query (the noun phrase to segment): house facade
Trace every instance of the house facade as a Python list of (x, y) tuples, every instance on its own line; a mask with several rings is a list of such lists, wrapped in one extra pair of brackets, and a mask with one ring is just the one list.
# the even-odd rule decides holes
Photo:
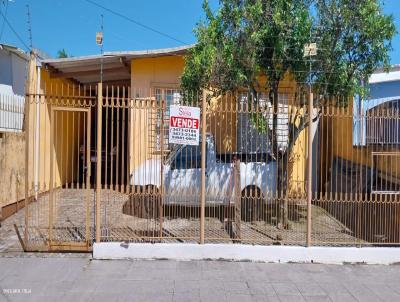
[[(98, 84), (102, 79), (102, 88), (103, 102), (129, 102), (128, 106), (108, 108), (102, 111), (102, 148), (106, 154), (115, 153), (115, 158), (103, 163), (110, 171), (102, 174), (113, 174), (112, 179), (102, 179), (103, 183), (126, 186), (134, 169), (150, 158), (161, 156), (161, 141), (162, 139), (164, 152), (168, 152), (168, 125), (166, 121), (161, 129), (159, 110), (153, 105), (164, 99), (165, 104), (163, 120), (167, 120), (170, 104), (179, 104), (183, 102), (180, 87), (180, 78), (183, 72), (186, 52), (193, 46), (186, 46), (177, 48), (143, 51), (111, 52), (93, 56), (43, 60), (41, 64), (40, 89), (44, 95), (69, 95), (71, 100), (79, 94), (87, 96), (93, 100)], [(259, 135), (252, 125), (249, 114), (243, 110), (244, 99), (236, 100), (245, 96), (238, 95), (237, 97), (222, 97), (211, 99), (206, 130), (215, 136), (217, 153), (248, 152), (267, 151), (268, 139), (265, 135)], [(79, 166), (79, 156), (78, 151), (82, 133), (74, 127), (73, 116), (66, 113), (59, 131), (69, 132), (68, 137), (64, 136), (62, 145), (73, 146), (63, 158), (69, 158), (72, 163), (61, 163), (56, 168), (57, 181), (60, 185), (77, 181), (72, 168)], [(289, 166), (289, 187), (295, 200), (304, 194), (306, 130), (302, 132), (296, 142)], [(40, 153), (36, 165), (41, 167), (36, 182), (38, 187), (48, 189), (50, 164), (46, 159), (50, 151), (50, 106), (40, 109), (40, 135), (45, 138), (40, 140)], [(280, 115), (287, 116), (290, 103), (295, 93), (296, 85), (290, 77), (286, 77), (280, 86)], [(286, 116), (280, 119), (281, 144), (283, 147), (288, 135)], [(91, 113), (91, 129), (95, 129), (97, 116), (96, 106), (93, 102)], [(36, 127), (34, 120), (38, 118), (37, 113), (33, 108), (31, 115), (30, 134)], [(95, 150), (95, 138), (93, 130), (90, 136), (91, 144), (90, 149)], [(117, 128), (112, 130), (111, 123), (119, 121)], [(38, 79), (37, 70), (31, 74), (34, 79)], [(125, 171), (121, 173), (122, 164)], [(35, 178), (32, 173), (29, 178)], [(30, 172), (34, 173), (34, 166)]]
[[(90, 250), (95, 232), (97, 241), (142, 240), (162, 240), (163, 236), (185, 241), (201, 239), (198, 202), (195, 207), (188, 202), (199, 199), (200, 186), (204, 185), (206, 228), (209, 240), (246, 240), (263, 244), (303, 244), (306, 238), (308, 218), (312, 216), (312, 235), (317, 245), (400, 243), (398, 220), (398, 145), (396, 137), (399, 117), (396, 91), (376, 102), (377, 95), (363, 101), (353, 98), (332, 101), (308, 114), (308, 98), (300, 99), (295, 81), (288, 74), (280, 83), (276, 113), (272, 108), (267, 91), (261, 91), (256, 104), (244, 90), (210, 97), (207, 91), (191, 96), (180, 89), (180, 80), (190, 46), (176, 48), (142, 51), (112, 52), (92, 56), (42, 60), (32, 57), (29, 65), (25, 125), (27, 150), (26, 155), (25, 193), (30, 211), (32, 234), (25, 234), (25, 241), (37, 242), (44, 241), (43, 250)], [(211, 174), (221, 168), (218, 173), (207, 179), (207, 167), (211, 162), (202, 163), (200, 147), (178, 146), (169, 143), (169, 115), (171, 105), (205, 106), (206, 132), (214, 137), (215, 149), (210, 150), (213, 160)], [(176, 184), (175, 191), (164, 191), (164, 181)], [(307, 176), (311, 174), (311, 193), (307, 194)], [(250, 185), (234, 192), (242, 180)], [(270, 188), (274, 181), (283, 183), (281, 188)], [(311, 215), (306, 196), (311, 197)], [(46, 236), (37, 232), (37, 228), (45, 230)], [(287, 157), (284, 151), (290, 146), (291, 152)], [(277, 131), (270, 135), (275, 122)], [(305, 123), (312, 117), (312, 127)], [(270, 178), (263, 180), (266, 170)], [(199, 176), (204, 170), (206, 180)], [(218, 199), (221, 191), (225, 198)], [(253, 173), (240, 173), (247, 169)], [(255, 155), (263, 160), (253, 160)], [(179, 161), (179, 169), (173, 165)]]

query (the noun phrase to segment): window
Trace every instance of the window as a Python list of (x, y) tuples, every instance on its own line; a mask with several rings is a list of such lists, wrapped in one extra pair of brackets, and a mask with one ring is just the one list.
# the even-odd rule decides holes
[(181, 94), (179, 89), (167, 88), (155, 88), (154, 92), (155, 94), (155, 99), (159, 105), (161, 101), (165, 101), (165, 110), (162, 119), (162, 114), (161, 110), (157, 110), (157, 111), (153, 116), (154, 122), (153, 120), (154, 127), (152, 135), (149, 136), (153, 139), (150, 143), (151, 148), (155, 151), (161, 151), (161, 127), (163, 122), (163, 136), (164, 150), (170, 150), (168, 141), (169, 137), (169, 126), (170, 106), (180, 104), (181, 100)]
[(360, 98), (356, 97), (353, 104), (353, 145), (358, 146), (362, 146), (378, 144), (383, 145), (400, 144), (400, 101), (399, 97), (395, 97), (367, 100), (361, 100)]
[(399, 111), (400, 107), (399, 104), (400, 100), (396, 100), (394, 101), (386, 102), (367, 111), (366, 118), (366, 144), (400, 144), (400, 118)]
[(200, 169), (201, 167), (201, 147), (199, 146), (194, 146), (188, 145), (181, 149), (181, 150), (177, 155), (172, 164), (172, 169)]
[[(252, 152), (268, 152), (269, 150), (268, 137), (266, 131), (272, 131), (273, 127), (273, 120), (274, 114), (272, 105), (265, 93), (259, 93), (258, 104), (260, 111), (268, 126), (267, 129), (259, 129), (251, 114), (256, 111), (256, 104), (249, 103), (248, 98), (248, 92), (240, 93), (239, 99), (241, 111), (238, 115), (238, 151), (247, 153)], [(278, 93), (278, 110), (275, 114), (277, 115), (277, 144), (280, 149), (283, 150), (287, 147), (288, 141), (288, 124), (289, 120), (288, 113), (288, 109), (289, 93)]]
[(289, 94), (287, 93), (279, 93), (278, 96), (278, 110), (277, 115), (278, 113), (277, 122), (277, 139), (278, 147), (282, 150), (286, 149), (287, 145), (288, 145), (288, 137), (289, 129), (288, 125), (289, 121), (289, 115), (288, 117), (289, 112), (288, 107)]

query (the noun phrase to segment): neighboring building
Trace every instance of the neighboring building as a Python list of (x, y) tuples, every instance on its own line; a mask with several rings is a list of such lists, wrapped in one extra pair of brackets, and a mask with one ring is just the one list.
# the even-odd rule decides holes
[(0, 44), (0, 126), (0, 132), (18, 132), (22, 130), (22, 125), (24, 106), (25, 85), (26, 81), (27, 67), (29, 59), (29, 55), (28, 55), (20, 49), (9, 45)]
[[(326, 122), (327, 128), (332, 129), (329, 141), (325, 144), (332, 146), (330, 154), (324, 153), (326, 163), (329, 173), (324, 173), (329, 178), (324, 180), (330, 183), (326, 188), (327, 192), (336, 193), (357, 192), (357, 193), (377, 195), (389, 197), (389, 195), (396, 196), (400, 191), (400, 84), (400, 65), (391, 66), (389, 73), (380, 69), (373, 73), (368, 81), (369, 95), (364, 100), (356, 96), (346, 109), (342, 109), (341, 113), (343, 117), (340, 121), (334, 116)], [(352, 133), (347, 129), (353, 129)]]
[(376, 71), (370, 78), (368, 83), (370, 91), (369, 96), (364, 100), (355, 100), (354, 111), (355, 109), (353, 144), (361, 148), (370, 149), (372, 153), (370, 157), (371, 179), (367, 191), (376, 194), (397, 194), (400, 190), (400, 118), (400, 65), (393, 65), (388, 73), (381, 69)]
[(23, 124), (25, 101), (25, 87), (29, 55), (20, 49), (10, 45), (0, 44), (0, 168), (1, 172), (0, 183), (0, 220), (5, 217), (11, 214), (16, 210), (16, 206), (8, 206), (15, 205), (17, 201), (23, 199), (24, 186), (23, 183), (25, 167), (24, 164), (25, 142), (25, 138), (22, 132)]
[[(15, 212), (24, 203), (17, 203), (25, 198), (25, 190), (24, 186), (25, 172), (25, 147), (26, 143), (24, 130), (25, 112), (25, 88), (27, 81), (30, 55), (22, 50), (11, 45), (4, 44), (0, 44), (0, 168), (1, 172), (0, 183), (0, 221)], [(48, 56), (35, 48), (34, 52), (36, 57), (41, 59)]]
[[(390, 119), (386, 116), (378, 116), (385, 111), (389, 113), (393, 110), (393, 112), (400, 110), (400, 65), (393, 65), (388, 73), (383, 70), (378, 70), (373, 74), (369, 80), (369, 86), (370, 92), (368, 97), (364, 100), (359, 98), (355, 100), (354, 112), (355, 116), (361, 116), (365, 119), (355, 120), (354, 129), (354, 145), (361, 146), (376, 144), (388, 145), (389, 144), (400, 144), (400, 125), (398, 120), (394, 119)], [(383, 121), (382, 117), (386, 118)]]
[(12, 93), (23, 96), (25, 93), (25, 83), (27, 71), (27, 64), (29, 60), (29, 55), (22, 50), (16, 47), (9, 45), (4, 44), (0, 44), (0, 67), (2, 72), (0, 74), (0, 84), (10, 86), (12, 89)]
[(400, 71), (399, 66), (393, 66), (388, 74), (381, 70), (376, 71), (370, 78), (368, 82), (370, 94), (366, 99), (354, 98), (347, 106), (336, 108), (328, 108), (326, 117), (320, 122), (321, 143), (321, 190), (326, 208), (359, 237), (372, 242), (392, 242), (398, 240), (400, 227), (399, 220), (400, 174)]

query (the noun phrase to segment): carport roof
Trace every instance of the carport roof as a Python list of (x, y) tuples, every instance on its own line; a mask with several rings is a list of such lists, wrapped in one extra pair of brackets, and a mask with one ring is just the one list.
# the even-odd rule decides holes
[(99, 82), (100, 78), (100, 67), (103, 63), (103, 82), (121, 82), (130, 80), (130, 60), (137, 58), (147, 58), (165, 56), (183, 55), (194, 46), (192, 45), (187, 45), (178, 47), (152, 50), (128, 51), (104, 52), (104, 55), (95, 55), (76, 57), (52, 59), (43, 60), (42, 63), (50, 72), (51, 77), (57, 78), (69, 78), (83, 84), (92, 84)]

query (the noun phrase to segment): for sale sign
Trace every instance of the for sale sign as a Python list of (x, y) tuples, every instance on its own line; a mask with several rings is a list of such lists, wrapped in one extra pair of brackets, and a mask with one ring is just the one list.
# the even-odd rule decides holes
[(194, 145), (199, 145), (200, 114), (200, 108), (196, 107), (192, 107), (175, 105), (171, 105), (170, 108), (169, 138), (169, 143), (175, 144)]

